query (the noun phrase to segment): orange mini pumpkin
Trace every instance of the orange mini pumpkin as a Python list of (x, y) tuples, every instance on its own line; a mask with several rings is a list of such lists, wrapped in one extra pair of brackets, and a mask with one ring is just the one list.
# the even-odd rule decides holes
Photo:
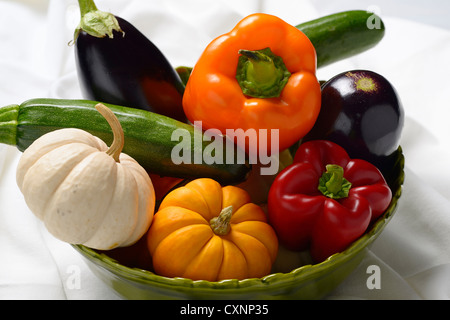
[(225, 279), (240, 279), (261, 277), (269, 273), (278, 251), (278, 239), (273, 229), (267, 222), (266, 217), (260, 206), (250, 202), (250, 195), (243, 189), (233, 186), (222, 186), (214, 180), (206, 178), (202, 178), (192, 181), (183, 187), (175, 189), (164, 198), (149, 230), (147, 240), (148, 247), (153, 260), (153, 266), (156, 273), (163, 276), (172, 277), (181, 277), (197, 280), (219, 281)]

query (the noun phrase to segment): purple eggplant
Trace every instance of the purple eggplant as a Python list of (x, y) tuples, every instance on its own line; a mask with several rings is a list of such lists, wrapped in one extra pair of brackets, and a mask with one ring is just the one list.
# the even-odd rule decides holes
[(186, 118), (182, 106), (182, 98), (184, 91), (184, 85), (176, 71), (163, 54), (151, 41), (129, 22), (115, 15), (98, 10), (93, 0), (79, 0), (81, 20), (74, 37), (75, 55), (76, 64), (80, 87), (84, 98), (89, 100), (93, 100), (146, 110), (167, 116), (185, 122)]
[(312, 130), (304, 137), (303, 141), (319, 139), (330, 140), (342, 146), (349, 153), (350, 157), (367, 160), (377, 166), (383, 173), (388, 174), (393, 165), (396, 152), (399, 147), (400, 139), (404, 123), (404, 111), (399, 97), (395, 89), (387, 79), (375, 72), (364, 70), (356, 70), (342, 73), (335, 76), (322, 85), (322, 101), (320, 113)]

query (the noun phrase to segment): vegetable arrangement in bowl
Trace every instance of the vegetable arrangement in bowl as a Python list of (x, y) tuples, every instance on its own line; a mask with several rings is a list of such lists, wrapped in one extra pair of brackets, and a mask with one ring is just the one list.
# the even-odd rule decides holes
[[(0, 142), (15, 145), (24, 152), (17, 170), (17, 182), (30, 209), (56, 237), (71, 244), (87, 259), (93, 271), (109, 283), (119, 281), (114, 287), (124, 296), (134, 298), (275, 298), (318, 298), (330, 291), (361, 261), (365, 248), (377, 237), (396, 209), (403, 181), (403, 157), (399, 143), (403, 122), (403, 109), (392, 85), (380, 75), (366, 70), (355, 70), (338, 75), (320, 86), (315, 69), (374, 47), (383, 38), (384, 28), (368, 29), (366, 20), (374, 14), (363, 11), (347, 11), (294, 26), (270, 14), (253, 14), (240, 21), (233, 30), (218, 37), (209, 44), (193, 68), (173, 68), (160, 50), (128, 22), (111, 14), (99, 11), (92, 0), (79, 0), (82, 18), (74, 40), (78, 73), (85, 100), (36, 99), (0, 108)], [(310, 264), (292, 266), (289, 273), (277, 272), (286, 251), (307, 253), (312, 259)], [(359, 141), (364, 141), (369, 151), (380, 150), (380, 141), (387, 148), (378, 154), (389, 158), (392, 166), (382, 165), (364, 154)], [(120, 56), (128, 46), (139, 48), (145, 55), (135, 54), (132, 62)], [(369, 118), (390, 125), (374, 131)], [(344, 79), (347, 92), (354, 91), (350, 98), (341, 91)], [(346, 140), (331, 138), (345, 133)]]

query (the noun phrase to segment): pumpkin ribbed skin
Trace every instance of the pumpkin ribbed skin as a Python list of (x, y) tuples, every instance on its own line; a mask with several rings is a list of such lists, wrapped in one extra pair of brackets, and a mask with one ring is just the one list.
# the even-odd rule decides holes
[(106, 250), (135, 243), (148, 229), (153, 218), (155, 199), (152, 183), (145, 170), (133, 159), (122, 152), (117, 163), (107, 152), (108, 146), (100, 139), (80, 129), (61, 129), (47, 134), (36, 140), (23, 154), (19, 162), (16, 175), (16, 181), (30, 210), (43, 221), (49, 232), (62, 241), (74, 244), (82, 244), (95, 249)]
[[(165, 197), (160, 206), (159, 210), (155, 215), (147, 236), (148, 247), (153, 260), (153, 267), (157, 274), (169, 277), (183, 277), (195, 280), (219, 281), (225, 279), (241, 279), (257, 277), (261, 277), (269, 273), (278, 251), (278, 241), (275, 233), (270, 225), (266, 221), (266, 217), (261, 207), (250, 202), (250, 197), (245, 190), (232, 186), (226, 186), (222, 188), (220, 184), (211, 179), (197, 179), (180, 188), (175, 189)], [(218, 216), (224, 208), (233, 207), (229, 232), (224, 235), (216, 235), (210, 226), (210, 220)]]

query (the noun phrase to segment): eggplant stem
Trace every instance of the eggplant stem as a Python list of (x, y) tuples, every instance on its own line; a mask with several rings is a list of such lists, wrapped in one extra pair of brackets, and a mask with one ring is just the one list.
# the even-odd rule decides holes
[(75, 43), (82, 29), (88, 34), (94, 37), (103, 38), (107, 36), (112, 39), (114, 36), (114, 31), (123, 33), (121, 28), (116, 17), (111, 13), (102, 11), (98, 9), (93, 0), (78, 0), (79, 5), (80, 9), (81, 18), (79, 24), (75, 30), (73, 43), (74, 41)]
[(78, 0), (79, 5), (80, 9), (81, 16), (83, 16), (89, 12), (98, 10), (96, 5), (93, 0)]

